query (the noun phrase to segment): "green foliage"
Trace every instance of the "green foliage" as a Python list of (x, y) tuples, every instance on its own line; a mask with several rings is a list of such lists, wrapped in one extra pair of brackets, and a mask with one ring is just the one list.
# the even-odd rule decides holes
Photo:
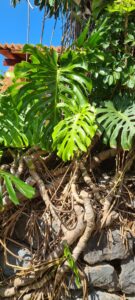
[(70, 10), (73, 5), (76, 6), (78, 6), (80, 4), (81, 0), (34, 0), (34, 4), (40, 8), (41, 11), (45, 6), (47, 9), (49, 13), (50, 11), (50, 16), (54, 15), (55, 16), (59, 16), (60, 14), (60, 12), (66, 13), (69, 9)]
[(72, 255), (69, 248), (67, 244), (65, 244), (64, 247), (64, 259), (65, 257), (67, 261), (69, 265), (69, 266), (74, 274), (75, 276), (75, 282), (77, 287), (80, 288), (81, 284), (79, 274), (79, 272), (73, 257), (72, 256)]
[(129, 13), (133, 11), (134, 9), (135, 11), (135, 0), (115, 0), (113, 4), (112, 5), (108, 5), (108, 11), (111, 12), (127, 13)]
[[(24, 131), (29, 141), (30, 145), (38, 145), (46, 149), (51, 149), (52, 139), (52, 132), (57, 124), (59, 127), (59, 122), (63, 116), (66, 105), (72, 106), (76, 102), (78, 106), (78, 112), (76, 107), (76, 113), (80, 113), (80, 107), (82, 107), (88, 103), (88, 96), (91, 91), (92, 87), (91, 79), (87, 77), (86, 72), (88, 69), (88, 63), (76, 52), (71, 50), (64, 53), (59, 57), (57, 52), (55, 50), (40, 46), (36, 47), (25, 45), (24, 51), (31, 54), (31, 63), (27, 62), (22, 62), (16, 66), (15, 71), (16, 81), (19, 78), (24, 78), (28, 81), (23, 82), (15, 97), (15, 101), (19, 114), (24, 115)], [(69, 115), (71, 119), (71, 113), (69, 108)], [(61, 104), (61, 110), (57, 107)], [(14, 91), (14, 85), (11, 90)], [(65, 119), (65, 125), (68, 123)], [(59, 150), (59, 154), (63, 155)], [(86, 141), (83, 148), (85, 147)], [(72, 155), (69, 155), (70, 158)], [(75, 148), (74, 144), (73, 148)], [(92, 121), (93, 123), (93, 116)]]
[[(115, 14), (111, 15), (107, 15), (107, 20), (104, 27), (104, 16), (97, 21), (96, 30), (98, 31), (101, 27), (101, 38), (98, 44), (98, 49), (104, 56), (104, 60), (96, 61), (94, 63), (90, 62), (90, 66), (92, 70), (93, 91), (91, 96), (98, 107), (97, 112), (98, 113), (97, 117), (98, 125), (101, 131), (104, 132), (103, 137), (103, 141), (110, 144), (110, 147), (117, 147), (121, 146), (124, 150), (128, 150), (132, 147), (134, 139), (135, 129), (134, 111), (135, 95), (134, 91), (135, 89), (135, 74), (134, 51), (135, 35), (134, 18), (131, 13), (127, 20), (123, 14)], [(104, 101), (106, 102), (105, 107), (104, 106)]]
[(7, 94), (3, 95), (0, 95), (0, 144), (5, 145), (3, 146), (9, 147), (7, 146), (20, 148), (27, 147), (28, 145), (28, 141), (26, 136), (23, 132), (23, 124), (22, 126), (23, 121), (21, 115), (18, 114), (13, 103), (11, 96)]
[(64, 161), (72, 159), (74, 156), (74, 154), (78, 155), (81, 151), (86, 152), (88, 147), (90, 146), (93, 137), (94, 137), (97, 127), (95, 123), (95, 112), (94, 108), (87, 104), (80, 107), (75, 103), (75, 105), (72, 101), (72, 103), (65, 103), (62, 105), (60, 105), (65, 113), (66, 117), (57, 124), (54, 129), (53, 136), (52, 134), (53, 140), (53, 147), (59, 151), (57, 153)]
[[(81, 1), (79, 0), (34, 0), (34, 5), (38, 7), (39, 7), (40, 11), (41, 10), (45, 8), (46, 8), (49, 17), (53, 16), (57, 17), (61, 15), (60, 14), (62, 11), (64, 14), (70, 9), (74, 6), (75, 8), (76, 6), (78, 7)], [(11, 0), (11, 3), (13, 7), (16, 7), (17, 4), (21, 2), (21, 0)]]
[(13, 5), (13, 7), (17, 7), (15, 6), (21, 1), (19, 0), (11, 0), (11, 5)]
[[(6, 186), (6, 189), (9, 195), (10, 200), (16, 205), (20, 204), (19, 203), (19, 199), (18, 199), (16, 194), (15, 188), (19, 191), (22, 194), (27, 198), (30, 199), (34, 196), (35, 192), (34, 188), (29, 185), (25, 183), (21, 180), (15, 176), (11, 174), (0, 169), (0, 177), (4, 179), (4, 182)], [(3, 196), (2, 195), (2, 188), (0, 185), (0, 203), (1, 207), (3, 203), (2, 200)], [(16, 187), (14, 188), (14, 185)]]
[(78, 48), (83, 46), (85, 45), (83, 45), (87, 37), (89, 31), (90, 23), (90, 19), (89, 19), (86, 25), (80, 35), (75, 42), (75, 44)]
[(89, 37), (83, 43), (83, 47), (85, 48), (86, 54), (89, 64), (89, 68), (91, 76), (93, 87), (91, 95), (91, 99), (99, 106), (106, 100), (112, 101), (112, 103), (117, 96), (121, 97), (121, 102), (125, 94), (127, 95), (127, 104), (131, 94), (134, 99), (135, 79), (135, 70), (134, 55), (135, 35), (134, 16), (131, 14), (128, 18), (128, 23), (125, 28), (125, 15), (115, 14), (110, 15), (109, 16), (107, 12), (105, 15), (100, 17), (100, 19), (96, 21), (96, 25), (95, 28)]
[(112, 3), (113, 0), (92, 0), (92, 4), (91, 6), (92, 10), (92, 14), (95, 19), (97, 18), (102, 11), (106, 8), (108, 4)]
[[(78, 38), (73, 42), (72, 47), (59, 54), (54, 50), (39, 45), (35, 47), (27, 44), (24, 48), (24, 52), (29, 54), (29, 61), (18, 64), (15, 69), (14, 85), (8, 90), (9, 94), (0, 99), (1, 111), (0, 129), (1, 135), (0, 143), (6, 146), (22, 147), (33, 146), (35, 145), (50, 151), (57, 151), (57, 154), (65, 161), (76, 157), (87, 150), (97, 130), (103, 131), (103, 142), (107, 143), (112, 147), (121, 147), (125, 150), (130, 150), (134, 141), (134, 127), (135, 79), (135, 65), (134, 61), (135, 51), (134, 0), (127, 1), (123, 0), (110, 1), (102, 1), (92, 0), (92, 6), (93, 16), (84, 24), (86, 25)], [(66, 0), (62, 1), (41, 1), (35, 0), (35, 4), (42, 9), (46, 5), (46, 9), (49, 13), (49, 16), (53, 15), (58, 18), (60, 12), (79, 12), (81, 16), (88, 4), (79, 0), (71, 1)], [(79, 21), (81, 26), (84, 23)], [(18, 84), (18, 80), (23, 79)], [(105, 6), (109, 4), (108, 9)]]
[(134, 137), (135, 137), (135, 102), (134, 104), (130, 106), (125, 108), (121, 100), (121, 105), (119, 102), (119, 107), (116, 108), (113, 103), (109, 101), (105, 103), (105, 107), (97, 109), (97, 119), (104, 137), (104, 143), (108, 143), (109, 141), (110, 147), (115, 148), (120, 146), (125, 150), (130, 150), (132, 146)]
[[(84, 38), (78, 46), (85, 48), (86, 54), (89, 64), (89, 68), (91, 75), (93, 86), (91, 97), (93, 102), (97, 107), (97, 120), (98, 126), (103, 133), (103, 141), (110, 144), (111, 147), (121, 146), (125, 150), (131, 149), (134, 139), (134, 116), (130, 113), (134, 111), (135, 92), (134, 94), (135, 86), (135, 69), (134, 56), (135, 36), (134, 15), (132, 14), (129, 16), (122, 14), (119, 8), (118, 12), (121, 14), (116, 14), (110, 15), (106, 13), (97, 20), (95, 28), (89, 36), (83, 35), (85, 32), (89, 33), (87, 26), (81, 34)], [(94, 0), (93, 5), (100, 5), (102, 1), (100, 3)], [(125, 5), (121, 1), (121, 5)], [(105, 100), (106, 101), (105, 108), (104, 105)]]
[(93, 49), (94, 50), (98, 50), (96, 49), (100, 47), (100, 46), (103, 41), (104, 36), (106, 35), (107, 27), (108, 23), (107, 25), (108, 18), (106, 18), (108, 17), (104, 18), (103, 22), (97, 23), (98, 25), (92, 32), (90, 36), (89, 38), (88, 36), (88, 38), (83, 45), (83, 47), (87, 49), (87, 51), (88, 51), (94, 55)]
[(54, 6), (55, 2), (55, 0), (49, 0), (49, 4), (50, 6)]

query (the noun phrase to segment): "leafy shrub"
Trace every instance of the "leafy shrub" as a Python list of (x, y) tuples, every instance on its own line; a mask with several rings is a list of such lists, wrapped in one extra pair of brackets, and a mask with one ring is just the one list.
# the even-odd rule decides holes
[[(135, 99), (134, 93), (135, 87), (135, 69), (134, 58), (135, 52), (134, 1), (125, 2), (117, 0), (102, 14), (101, 14), (95, 22), (95, 26), (91, 33), (89, 20), (79, 38), (73, 44), (73, 48), (65, 50), (62, 54), (58, 55), (56, 51), (39, 45), (36, 47), (29, 45), (24, 46), (24, 52), (29, 54), (29, 62), (23, 62), (16, 65), (14, 83), (6, 95), (1, 98), (1, 119), (0, 124), (1, 138), (0, 142), (6, 146), (21, 147), (19, 148), (36, 145), (44, 149), (51, 151), (56, 150), (58, 155), (64, 160), (69, 160), (78, 155), (82, 152), (86, 152), (97, 130), (103, 133), (103, 141), (112, 147), (121, 147), (125, 150), (129, 150), (132, 146), (135, 133), (134, 107)], [(93, 3), (93, 10), (97, 8), (95, 0)], [(18, 80), (23, 79), (19, 84)]]

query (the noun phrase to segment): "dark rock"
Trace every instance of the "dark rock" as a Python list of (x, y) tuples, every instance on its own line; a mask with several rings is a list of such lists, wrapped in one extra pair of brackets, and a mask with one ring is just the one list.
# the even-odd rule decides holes
[(18, 220), (16, 222), (14, 230), (14, 233), (13, 237), (18, 240), (22, 242), (24, 242), (28, 243), (27, 232), (27, 228), (26, 228), (28, 220), (29, 220), (28, 216), (24, 214), (22, 214)]
[(95, 291), (89, 296), (88, 300), (121, 300), (121, 297), (117, 295), (109, 293), (103, 292), (98, 290), (96, 291)]
[[(88, 300), (120, 300), (123, 299), (119, 296), (111, 293), (107, 293), (102, 291), (96, 290), (93, 291), (93, 293), (92, 291), (90, 295), (89, 293)], [(76, 292), (74, 291), (69, 298), (67, 296), (66, 300), (83, 300), (81, 292), (77, 291)]]
[(116, 230), (112, 231), (112, 241), (108, 241), (107, 238), (107, 234), (104, 230), (101, 237), (101, 233), (98, 233), (91, 237), (84, 251), (83, 257), (86, 262), (91, 265), (102, 262), (103, 261), (109, 261), (117, 259), (124, 259), (128, 257), (133, 251), (133, 239), (130, 234), (127, 236), (128, 242), (128, 250), (125, 246), (122, 240), (119, 230)]
[[(16, 265), (17, 266), (21, 267), (26, 268), (30, 266), (30, 262), (32, 258), (32, 255), (30, 251), (24, 246), (22, 246), (22, 247), (12, 242), (7, 242), (7, 246), (6, 244), (7, 249), (13, 253), (16, 257), (7, 252), (7, 261), (5, 261), (5, 258), (4, 251), (1, 251), (0, 256), (0, 268), (1, 268), (4, 275), (8, 277), (14, 275), (17, 271)], [(11, 265), (15, 267), (13, 267), (9, 266)], [(17, 257), (18, 255), (18, 259)]]
[(121, 273), (119, 278), (119, 282), (123, 293), (128, 294), (135, 294), (135, 257), (130, 259), (129, 259), (122, 262), (121, 267)]
[(111, 292), (119, 290), (119, 283), (117, 274), (113, 266), (112, 266), (108, 264), (102, 264), (100, 265), (94, 266), (92, 267), (86, 266), (84, 270), (86, 275), (87, 275), (88, 281), (88, 282), (94, 286), (94, 287), (103, 289)]
[(15, 225), (14, 234), (13, 233), (13, 238), (18, 240), (22, 243), (23, 242), (29, 244), (33, 249), (37, 249), (39, 244), (42, 241), (43, 237), (41, 233), (45, 231), (45, 225), (43, 221), (39, 219), (37, 219), (36, 223), (36, 233), (34, 227), (31, 233), (31, 237), (28, 233), (28, 225), (29, 217), (26, 215), (21, 215), (19, 219), (17, 221)]

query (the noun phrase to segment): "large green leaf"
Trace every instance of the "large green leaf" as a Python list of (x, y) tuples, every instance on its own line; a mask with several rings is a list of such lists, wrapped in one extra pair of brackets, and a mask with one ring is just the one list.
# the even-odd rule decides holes
[(53, 145), (54, 149), (57, 149), (57, 154), (65, 161), (69, 160), (73, 158), (75, 154), (78, 155), (82, 152), (86, 152), (95, 134), (97, 127), (95, 123), (95, 112), (94, 108), (89, 105), (91, 104), (86, 104), (82, 107), (78, 107), (78, 105), (74, 104), (75, 105), (71, 105), (65, 103), (65, 104), (61, 105), (65, 114), (66, 117), (57, 124), (54, 129), (53, 136), (52, 134), (53, 140)]
[(112, 148), (116, 148), (119, 144), (119, 139), (120, 141), (121, 146), (124, 150), (128, 150), (132, 148), (133, 139), (135, 135), (135, 103), (131, 106), (123, 109), (123, 104), (121, 98), (121, 102), (119, 105), (119, 109), (116, 109), (113, 103), (109, 101), (105, 103), (105, 107), (97, 109), (97, 120), (101, 129), (102, 133), (103, 131), (104, 141), (106, 143), (110, 142), (109, 143)]
[(88, 102), (88, 96), (91, 91), (92, 87), (91, 79), (87, 77), (88, 67), (87, 61), (75, 51), (67, 51), (59, 57), (58, 53), (53, 49), (49, 49), (40, 45), (37, 47), (26, 45), (23, 50), (30, 54), (31, 63), (27, 62), (23, 62), (17, 65), (15, 69), (16, 80), (24, 77), (26, 81), (22, 84), (22, 82), (16, 98), (16, 104), (20, 113), (25, 115), (25, 133), (29, 132), (31, 145), (38, 144), (39, 140), (42, 141), (42, 145), (46, 148), (51, 144), (51, 136), (54, 126), (60, 121), (61, 117), (58, 109), (57, 104), (67, 102), (71, 103), (76, 100), (81, 107)]
[(20, 148), (27, 147), (28, 145), (28, 141), (26, 136), (23, 131), (23, 121), (21, 117), (18, 113), (15, 106), (13, 104), (12, 98), (7, 94), (3, 95), (0, 95), (0, 144), (2, 144), (7, 147), (15, 147)]

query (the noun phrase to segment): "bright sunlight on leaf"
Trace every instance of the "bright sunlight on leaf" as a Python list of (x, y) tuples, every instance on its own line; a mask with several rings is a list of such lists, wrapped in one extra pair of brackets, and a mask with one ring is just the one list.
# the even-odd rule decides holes
[(19, 199), (17, 197), (15, 188), (22, 194), (27, 198), (30, 199), (34, 196), (35, 192), (35, 189), (31, 186), (27, 184), (21, 180), (17, 177), (9, 173), (2, 170), (0, 170), (0, 178), (1, 176), (4, 180), (6, 187), (6, 189), (9, 195), (10, 200), (16, 205), (19, 204)]

